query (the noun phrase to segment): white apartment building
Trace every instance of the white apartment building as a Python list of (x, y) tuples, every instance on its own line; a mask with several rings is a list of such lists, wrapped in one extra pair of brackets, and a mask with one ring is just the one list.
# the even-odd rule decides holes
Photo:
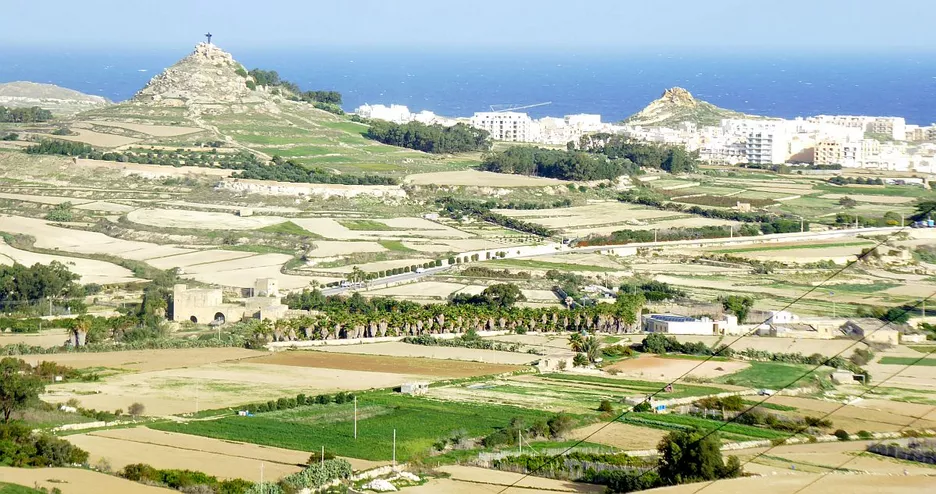
[(603, 126), (601, 119), (601, 115), (595, 114), (576, 114), (574, 115), (566, 115), (564, 118), (566, 125), (582, 132), (593, 132), (601, 130)]
[(751, 132), (747, 134), (745, 144), (745, 155), (747, 163), (765, 165), (785, 163), (789, 155), (789, 138), (786, 132), (779, 126), (773, 129), (766, 128), (763, 130)]
[(512, 112), (479, 112), (474, 114), (470, 121), (470, 125), (485, 130), (489, 132), (493, 140), (517, 142), (533, 142), (532, 127), (533, 122), (526, 113)]

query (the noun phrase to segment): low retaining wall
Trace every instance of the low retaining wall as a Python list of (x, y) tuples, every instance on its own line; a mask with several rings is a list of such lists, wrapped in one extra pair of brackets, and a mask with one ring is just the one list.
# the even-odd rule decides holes
[[(266, 348), (271, 351), (277, 351), (293, 349), (311, 348), (323, 346), (339, 346), (393, 342), (399, 342), (411, 335), (405, 336), (362, 338), (323, 340), (306, 340), (294, 341), (272, 342), (267, 344)], [(482, 331), (476, 333), (481, 337), (499, 336), (511, 334), (511, 331), (504, 330), (500, 331)], [(430, 335), (431, 337), (442, 339), (453, 339), (463, 335), (465, 333), (442, 333)]]

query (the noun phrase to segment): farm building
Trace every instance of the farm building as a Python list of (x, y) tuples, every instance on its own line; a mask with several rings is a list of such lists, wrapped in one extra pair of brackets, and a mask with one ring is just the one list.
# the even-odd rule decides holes
[(288, 307), (281, 304), (277, 281), (271, 278), (262, 278), (256, 280), (251, 293), (259, 296), (252, 296), (245, 299), (240, 303), (224, 303), (222, 288), (205, 288), (191, 289), (185, 284), (176, 284), (173, 289), (173, 309), (172, 320), (204, 324), (223, 324), (229, 321), (238, 321), (246, 317), (275, 320), (281, 319), (287, 315)]
[(400, 390), (401, 394), (416, 395), (423, 395), (428, 391), (429, 387), (429, 382), (413, 382), (401, 385)]
[(700, 319), (684, 316), (669, 314), (649, 314), (642, 317), (644, 332), (684, 335), (718, 335), (730, 332), (737, 327), (737, 318), (727, 314), (724, 320), (714, 321), (706, 317)]
[(900, 335), (903, 328), (899, 325), (889, 324), (876, 319), (860, 318), (862, 319), (851, 319), (841, 326), (841, 330), (845, 335), (854, 338), (860, 338), (866, 343), (874, 343), (895, 346), (899, 344)]

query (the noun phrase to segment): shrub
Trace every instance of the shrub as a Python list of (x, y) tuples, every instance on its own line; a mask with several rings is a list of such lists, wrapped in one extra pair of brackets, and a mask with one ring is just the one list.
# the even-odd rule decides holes
[(638, 404), (633, 407), (633, 411), (638, 413), (645, 412), (649, 412), (653, 409), (650, 403), (646, 401), (645, 401)]
[(128, 413), (135, 418), (145, 413), (145, 406), (138, 402), (132, 404), (128, 409)]
[(860, 439), (865, 440), (873, 439), (873, 434), (868, 431), (864, 430), (862, 430), (857, 433), (857, 435)]
[(842, 429), (839, 429), (834, 432), (834, 436), (840, 440), (841, 441), (847, 441), (851, 438), (848, 432)]
[(608, 400), (602, 400), (599, 405), (598, 410), (598, 411), (603, 412), (609, 413), (614, 411), (613, 407), (610, 401)]
[(573, 365), (577, 367), (584, 367), (590, 364), (587, 355), (583, 353), (577, 353), (573, 358)]
[(252, 91), (257, 89), (257, 85), (256, 84), (253, 80), (247, 79), (246, 82), (246, 87)]
[(316, 398), (316, 404), (324, 405), (332, 402), (332, 399), (330, 395), (324, 394), (322, 395), (318, 395)]
[(551, 437), (555, 438), (562, 437), (571, 430), (574, 420), (571, 415), (563, 412), (562, 411), (548, 420), (547, 423)]

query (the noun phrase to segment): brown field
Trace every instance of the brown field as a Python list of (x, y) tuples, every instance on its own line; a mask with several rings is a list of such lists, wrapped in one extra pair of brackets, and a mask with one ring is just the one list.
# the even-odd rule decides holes
[(331, 241), (316, 241), (313, 243), (314, 249), (308, 253), (308, 257), (315, 258), (320, 258), (342, 256), (358, 252), (386, 252), (386, 249), (377, 242), (369, 242), (365, 241), (353, 242)]
[(0, 333), (0, 346), (15, 344), (23, 344), (47, 348), (61, 346), (68, 338), (68, 331), (63, 329), (55, 329), (51, 330), (45, 330), (40, 333), (33, 334), (25, 333)]
[(60, 403), (72, 398), (77, 399), (83, 407), (108, 410), (125, 409), (135, 402), (144, 404), (147, 415), (162, 416), (243, 405), (250, 402), (264, 401), (302, 393), (312, 394), (394, 387), (410, 381), (429, 380), (435, 377), (431, 368), (419, 375), (373, 371), (347, 370), (337, 363), (338, 368), (264, 364), (253, 359), (224, 363), (216, 363), (159, 371), (123, 374), (109, 377), (103, 382), (89, 383), (67, 383), (48, 386), (43, 400), (53, 403)]
[(61, 136), (40, 134), (45, 138), (58, 139), (84, 143), (96, 147), (111, 148), (118, 147), (139, 142), (140, 139), (96, 132), (84, 129), (70, 129), (78, 135), (72, 136)]
[(70, 271), (80, 276), (80, 284), (96, 283), (102, 285), (142, 281), (138, 278), (135, 278), (130, 270), (112, 263), (102, 261), (62, 256), (35, 253), (14, 248), (0, 241), (0, 265), (11, 265), (15, 263), (31, 266), (36, 263), (47, 264), (56, 261), (66, 265)]
[(667, 435), (666, 431), (635, 426), (618, 422), (602, 422), (572, 430), (567, 439), (579, 440), (606, 445), (627, 451), (656, 449), (660, 440)]
[(553, 179), (487, 172), (472, 170), (460, 171), (425, 173), (406, 176), (404, 181), (417, 185), (442, 185), (465, 186), (514, 187), (537, 187), (563, 185), (570, 182)]
[(7, 199), (17, 201), (23, 201), (44, 204), (58, 205), (66, 202), (70, 202), (74, 206), (85, 204), (91, 202), (90, 200), (67, 197), (62, 197), (38, 195), (19, 194), (7, 193), (0, 193), (0, 199)]
[(773, 396), (767, 402), (797, 407), (796, 414), (820, 416), (831, 413), (829, 417), (836, 429), (840, 428), (852, 433), (864, 430), (871, 432), (888, 432), (897, 431), (905, 428), (912, 429), (936, 428), (936, 412), (932, 406), (893, 402), (882, 400), (862, 400), (857, 403), (843, 406), (842, 402), (829, 401), (787, 396)]
[(149, 486), (106, 474), (77, 468), (22, 468), (0, 467), (0, 481), (18, 484), (32, 487), (36, 486), (48, 489), (57, 488), (65, 494), (96, 494), (109, 493), (132, 494), (170, 494), (179, 492), (171, 489)]
[[(904, 475), (905, 470), (909, 475), (936, 475), (936, 466), (919, 463), (907, 462), (865, 452), (867, 447), (877, 441), (849, 441), (845, 442), (822, 443), (778, 446), (771, 449), (762, 448), (734, 451), (730, 453), (737, 456), (744, 462), (752, 458), (754, 463), (748, 465), (747, 471), (766, 473), (780, 469), (789, 470), (791, 463), (796, 463), (798, 471), (817, 473), (822, 473), (838, 467), (880, 475)], [(789, 461), (781, 461), (767, 456), (779, 457)], [(755, 458), (759, 454), (764, 455)]]
[(936, 486), (936, 478), (921, 476), (889, 476), (831, 474), (819, 479), (819, 474), (783, 474), (743, 478), (706, 483), (688, 484), (644, 491), (653, 494), (695, 494), (699, 492), (722, 494), (749, 494), (763, 492), (774, 494), (826, 494), (830, 493), (867, 494), (918, 494), (924, 492), (931, 492)]
[(95, 170), (105, 169), (122, 172), (123, 176), (132, 175), (138, 175), (146, 178), (183, 177), (191, 175), (203, 175), (217, 177), (228, 177), (235, 171), (228, 169), (188, 166), (175, 167), (169, 166), (125, 163), (98, 160), (76, 159), (74, 166)]
[[(222, 478), (239, 478), (258, 482), (260, 462), (264, 464), (264, 475), (267, 480), (275, 479), (301, 470), (309, 457), (309, 452), (285, 449), (153, 430), (145, 427), (132, 428), (97, 431), (85, 434), (67, 436), (67, 440), (91, 453), (90, 464), (95, 464), (101, 459), (106, 459), (115, 470), (134, 463), (145, 463), (161, 469), (188, 469), (200, 471)], [(348, 458), (355, 470), (360, 470), (378, 467), (382, 463)]]
[(285, 219), (272, 216), (256, 216), (242, 217), (234, 214), (221, 212), (209, 212), (175, 209), (138, 209), (128, 214), (127, 219), (133, 222), (141, 224), (162, 227), (188, 228), (208, 230), (250, 230), (283, 223)]
[(451, 347), (438, 347), (419, 345), (415, 345), (399, 342), (385, 342), (383, 343), (372, 343), (357, 345), (346, 345), (324, 346), (318, 347), (317, 350), (333, 353), (361, 355), (381, 355), (391, 357), (401, 357), (421, 359), (458, 360), (469, 362), (477, 362), (501, 365), (524, 365), (536, 360), (537, 356), (526, 354), (488, 350)]
[(50, 361), (75, 368), (105, 367), (115, 369), (123, 369), (132, 371), (145, 372), (179, 368), (219, 362), (233, 361), (260, 356), (266, 353), (240, 348), (212, 348), (208, 349), (138, 350), (134, 351), (91, 353), (75, 353), (48, 355), (31, 355), (19, 357), (33, 365), (43, 361)]
[(635, 359), (622, 360), (606, 368), (619, 371), (623, 376), (637, 377), (649, 379), (659, 379), (670, 381), (678, 378), (691, 371), (690, 375), (705, 378), (714, 378), (730, 374), (742, 370), (750, 365), (742, 362), (705, 361), (688, 359), (672, 359), (653, 356), (642, 356)]
[(113, 127), (125, 129), (157, 137), (172, 137), (200, 132), (205, 129), (190, 127), (166, 126), (104, 121), (90, 121), (91, 124), (102, 126)]
[[(310, 351), (294, 351), (280, 352), (253, 360), (254, 363), (290, 366), (335, 369), (382, 373), (411, 374), (441, 378), (456, 378), (471, 377), (512, 372), (521, 368), (515, 365), (496, 364), (443, 360), (437, 360), (426, 358), (412, 358), (376, 355), (366, 355), (339, 353), (344, 347), (331, 347), (328, 352)], [(347, 348), (361, 348), (372, 345), (347, 346)]]
[[(462, 466), (445, 466), (438, 469), (450, 475), (449, 479), (435, 480), (420, 487), (406, 488), (405, 492), (428, 493), (498, 493), (502, 492), (514, 494), (521, 493), (546, 492), (603, 493), (606, 489), (601, 486), (523, 475), (518, 473), (491, 470), (478, 467)], [(517, 486), (508, 490), (504, 490), (505, 486), (512, 485), (517, 482)]]

